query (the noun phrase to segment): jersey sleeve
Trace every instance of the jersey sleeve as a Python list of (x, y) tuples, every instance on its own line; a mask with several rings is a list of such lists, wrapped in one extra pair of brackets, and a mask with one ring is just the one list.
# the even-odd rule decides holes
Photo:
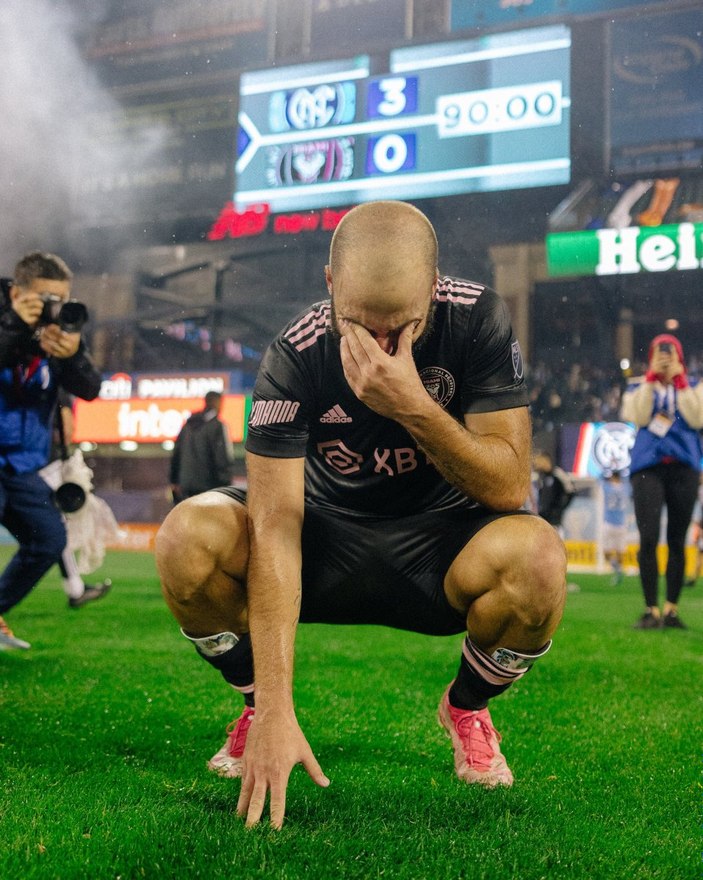
[(309, 425), (313, 394), (313, 382), (305, 363), (299, 353), (280, 335), (267, 350), (259, 368), (254, 388), (245, 447), (248, 451), (263, 456), (281, 458), (305, 457), (309, 433)]
[(463, 413), (481, 413), (529, 405), (529, 398), (524, 376), (524, 367), (520, 346), (513, 332), (506, 303), (493, 291), (486, 288), (472, 312), (467, 336), (461, 399)]

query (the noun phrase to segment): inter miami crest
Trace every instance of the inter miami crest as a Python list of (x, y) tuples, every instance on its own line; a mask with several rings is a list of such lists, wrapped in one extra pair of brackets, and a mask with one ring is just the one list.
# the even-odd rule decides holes
[(425, 388), (430, 395), (438, 404), (444, 408), (451, 400), (455, 392), (456, 384), (453, 376), (446, 369), (436, 366), (423, 368), (419, 373), (422, 382)]

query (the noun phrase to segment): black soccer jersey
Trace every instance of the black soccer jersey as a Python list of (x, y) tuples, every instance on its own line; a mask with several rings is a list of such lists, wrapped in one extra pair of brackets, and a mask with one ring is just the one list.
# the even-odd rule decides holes
[[(356, 516), (400, 516), (421, 511), (473, 505), (473, 501), (446, 481), (417, 446), (411, 435), (399, 424), (374, 412), (357, 398), (346, 381), (341, 362), (338, 338), (330, 332), (330, 300), (315, 304), (291, 322), (268, 348), (257, 375), (248, 427), (247, 450), (262, 456), (286, 458), (305, 457), (306, 503)], [(514, 337), (505, 303), (494, 291), (478, 284), (451, 277), (441, 278), (435, 294), (431, 331), (412, 349), (415, 363), (425, 388), (433, 399), (460, 422), (464, 413), (481, 413), (522, 406), (528, 403), (519, 344)]]

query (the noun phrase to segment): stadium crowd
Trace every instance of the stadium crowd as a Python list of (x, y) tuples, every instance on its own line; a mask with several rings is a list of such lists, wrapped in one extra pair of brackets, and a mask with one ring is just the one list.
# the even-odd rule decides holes
[[(534, 431), (555, 431), (564, 423), (619, 420), (622, 396), (631, 376), (644, 375), (646, 362), (635, 362), (626, 373), (615, 362), (605, 365), (567, 361), (556, 362), (538, 358), (528, 370), (528, 380)], [(703, 377), (703, 351), (686, 357), (689, 376), (699, 378)]]

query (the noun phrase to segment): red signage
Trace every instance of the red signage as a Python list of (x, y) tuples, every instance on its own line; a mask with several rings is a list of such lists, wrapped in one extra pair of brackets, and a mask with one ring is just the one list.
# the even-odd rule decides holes
[[(225, 205), (207, 234), (208, 240), (221, 240), (227, 238), (239, 238), (257, 236), (265, 232), (269, 226), (270, 210), (268, 204), (255, 204), (242, 211), (236, 210), (233, 202), (229, 201)], [(300, 212), (276, 215), (273, 220), (273, 234), (297, 234), (310, 231), (333, 231), (350, 208), (337, 210), (325, 209), (318, 211)]]

